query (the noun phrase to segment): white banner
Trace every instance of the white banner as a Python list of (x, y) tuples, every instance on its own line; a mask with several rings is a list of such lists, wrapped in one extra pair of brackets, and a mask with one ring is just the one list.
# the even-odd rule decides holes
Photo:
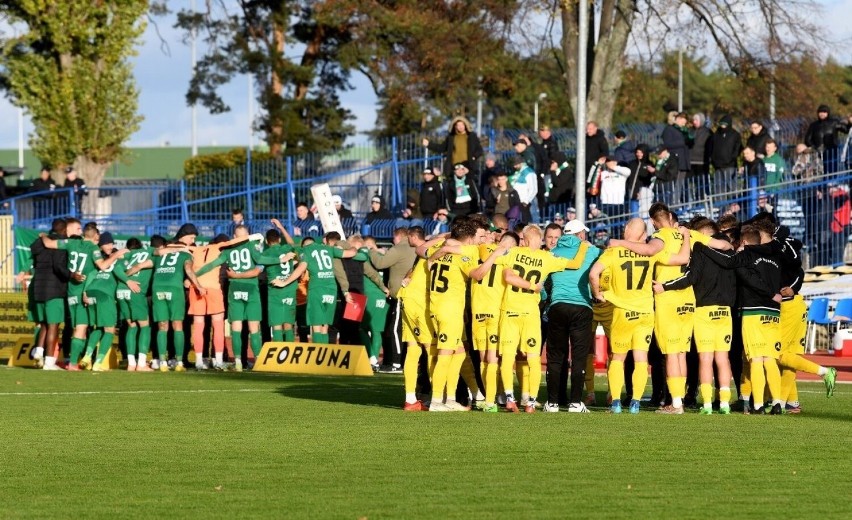
[(341, 235), (341, 239), (345, 240), (345, 234), (337, 211), (333, 203), (330, 188), (327, 183), (311, 186), (311, 192), (325, 233), (336, 231)]

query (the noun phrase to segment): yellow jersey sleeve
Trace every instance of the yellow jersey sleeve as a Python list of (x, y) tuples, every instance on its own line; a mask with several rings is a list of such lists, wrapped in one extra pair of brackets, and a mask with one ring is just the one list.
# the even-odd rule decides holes
[(690, 230), (690, 248), (692, 248), (695, 243), (700, 243), (707, 246), (712, 238), (709, 236), (694, 230)]

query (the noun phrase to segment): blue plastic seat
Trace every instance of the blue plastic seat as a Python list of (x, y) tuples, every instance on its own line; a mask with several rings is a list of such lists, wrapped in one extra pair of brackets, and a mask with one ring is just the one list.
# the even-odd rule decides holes
[(829, 302), (828, 298), (815, 298), (810, 303), (807, 316), (806, 343), (807, 352), (813, 354), (816, 350), (816, 335), (815, 325), (829, 326), (829, 335), (831, 332), (831, 326), (832, 322), (829, 316)]
[[(834, 311), (833, 317), (833, 321), (843, 323), (852, 321), (852, 298), (840, 299)], [(846, 318), (842, 320), (837, 319), (841, 317)]]

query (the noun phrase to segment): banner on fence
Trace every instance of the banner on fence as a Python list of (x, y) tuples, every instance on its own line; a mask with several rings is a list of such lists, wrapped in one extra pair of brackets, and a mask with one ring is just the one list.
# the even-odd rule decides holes
[(345, 234), (336, 208), (334, 204), (329, 184), (323, 183), (311, 187), (311, 191), (320, 219), (322, 226), (326, 233), (333, 231), (340, 233), (342, 239), (345, 240)]

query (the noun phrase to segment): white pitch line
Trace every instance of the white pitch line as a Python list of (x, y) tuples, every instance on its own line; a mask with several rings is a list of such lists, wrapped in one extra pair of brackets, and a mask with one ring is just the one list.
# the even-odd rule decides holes
[(67, 392), (0, 392), (0, 397), (7, 396), (61, 396), (84, 395), (123, 395), (146, 394), (166, 394), (191, 393), (271, 393), (275, 390), (251, 388), (241, 388), (239, 389), (203, 389), (181, 390), (138, 390), (116, 391), (89, 391)]

